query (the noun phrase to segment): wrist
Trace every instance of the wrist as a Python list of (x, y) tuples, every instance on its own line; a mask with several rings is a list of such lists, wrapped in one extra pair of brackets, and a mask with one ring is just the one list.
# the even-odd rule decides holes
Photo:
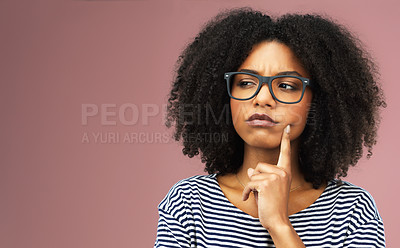
[(288, 234), (288, 233), (293, 231), (293, 227), (290, 222), (289, 220), (286, 222), (282, 222), (278, 224), (274, 224), (274, 225), (267, 229), (271, 237), (278, 235), (284, 235)]
[(276, 247), (305, 248), (305, 246), (301, 239), (289, 221), (289, 224), (285, 224), (277, 225), (272, 228), (268, 231)]
[(288, 226), (291, 226), (291, 223), (288, 217), (289, 216), (277, 215), (267, 219), (267, 221), (264, 219), (260, 219), (261, 224), (269, 231), (277, 229), (284, 229)]

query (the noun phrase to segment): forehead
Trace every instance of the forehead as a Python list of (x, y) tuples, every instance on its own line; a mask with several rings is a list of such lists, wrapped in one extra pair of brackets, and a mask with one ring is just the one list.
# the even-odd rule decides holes
[(267, 76), (271, 76), (283, 71), (296, 71), (300, 73), (303, 77), (309, 77), (309, 75), (306, 71), (302, 65), (300, 61), (295, 55), (289, 47), (282, 43), (275, 41), (263, 41), (263, 42), (256, 44), (252, 49), (249, 55), (238, 69), (251, 69), (257, 71), (260, 75)]

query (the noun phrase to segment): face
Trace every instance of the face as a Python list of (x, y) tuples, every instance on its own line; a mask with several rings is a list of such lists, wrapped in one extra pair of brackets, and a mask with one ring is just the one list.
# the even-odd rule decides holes
[[(287, 104), (276, 101), (271, 94), (267, 84), (264, 84), (257, 95), (251, 99), (243, 101), (237, 100), (231, 98), (230, 103), (234, 127), (239, 136), (249, 145), (264, 148), (277, 148), (280, 144), (281, 136), (284, 129), (289, 123), (291, 126), (290, 137), (292, 141), (297, 139), (304, 130), (308, 113), (312, 99), (312, 90), (307, 86), (303, 97), (300, 102), (293, 104)], [(274, 76), (284, 72), (291, 72), (295, 71), (302, 77), (311, 78), (293, 53), (290, 48), (283, 44), (275, 41), (264, 41), (255, 45), (249, 55), (237, 71), (245, 71), (252, 70), (256, 74), (263, 76)], [(260, 113), (269, 115), (276, 123), (275, 125), (266, 127), (252, 126), (246, 122), (253, 113)]]

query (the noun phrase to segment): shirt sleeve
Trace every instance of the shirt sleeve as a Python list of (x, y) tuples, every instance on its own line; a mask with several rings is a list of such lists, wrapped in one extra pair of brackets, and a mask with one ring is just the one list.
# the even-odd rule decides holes
[(183, 224), (179, 222), (177, 218), (174, 217), (170, 214), (163, 210), (159, 208), (159, 219), (158, 224), (156, 241), (154, 246), (155, 248), (168, 247), (177, 247), (181, 248), (186, 247), (190, 247), (190, 237), (183, 225)]
[(362, 248), (366, 247), (371, 248), (385, 248), (385, 241), (384, 228), (383, 223), (381, 219), (371, 219), (358, 227), (353, 231), (350, 234), (346, 239), (344, 245), (345, 248)]
[(373, 198), (367, 191), (365, 191), (358, 196), (356, 202), (355, 206), (352, 212), (352, 217), (349, 222), (348, 236), (345, 240), (343, 248), (385, 248), (385, 241), (384, 226), (383, 221), (378, 211), (377, 207)]

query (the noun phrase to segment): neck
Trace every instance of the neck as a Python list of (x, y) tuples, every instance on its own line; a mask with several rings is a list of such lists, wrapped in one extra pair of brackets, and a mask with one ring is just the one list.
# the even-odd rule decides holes
[[(244, 146), (244, 158), (242, 167), (239, 169), (238, 176), (243, 183), (248, 183), (249, 179), (247, 175), (247, 169), (251, 168), (255, 169), (258, 163), (262, 162), (270, 164), (275, 165), (277, 164), (280, 152), (280, 147), (272, 149), (267, 149), (258, 147), (250, 146), (245, 143)], [(304, 177), (301, 173), (299, 169), (298, 152), (298, 139), (291, 141), (291, 170), (292, 180), (290, 189), (306, 183)]]

